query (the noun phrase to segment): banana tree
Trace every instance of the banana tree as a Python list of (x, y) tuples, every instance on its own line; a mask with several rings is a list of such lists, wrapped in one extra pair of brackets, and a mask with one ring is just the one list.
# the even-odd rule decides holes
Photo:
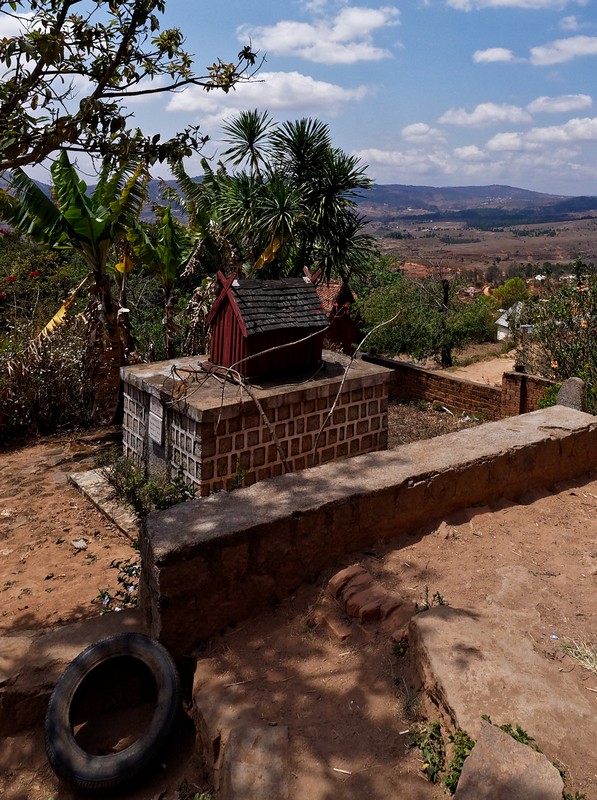
[(176, 325), (174, 320), (175, 304), (175, 288), (182, 266), (186, 264), (192, 253), (194, 244), (194, 238), (185, 227), (174, 219), (170, 206), (157, 209), (157, 238), (154, 240), (150, 237), (146, 228), (138, 224), (128, 231), (127, 237), (132, 246), (134, 254), (150, 272), (158, 278), (163, 291), (164, 311), (163, 325), (164, 331), (164, 348), (167, 359), (175, 358), (175, 343)]
[(21, 168), (13, 170), (9, 191), (0, 190), (0, 216), (17, 230), (35, 241), (57, 249), (71, 249), (79, 253), (89, 267), (93, 277), (90, 293), (88, 338), (95, 391), (93, 419), (100, 424), (111, 424), (117, 417), (120, 395), (120, 368), (125, 360), (118, 322), (118, 304), (113, 295), (110, 279), (106, 269), (111, 248), (123, 237), (138, 217), (144, 199), (147, 172), (143, 163), (127, 163), (113, 170), (108, 163), (104, 164), (93, 192), (88, 195), (86, 183), (80, 179), (66, 152), (62, 152), (51, 168), (53, 198), (48, 197)]

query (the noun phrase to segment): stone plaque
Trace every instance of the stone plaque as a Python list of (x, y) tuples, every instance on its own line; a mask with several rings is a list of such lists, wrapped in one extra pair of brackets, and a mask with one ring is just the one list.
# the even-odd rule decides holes
[(149, 438), (158, 445), (162, 446), (164, 443), (164, 413), (163, 406), (160, 400), (152, 396), (150, 399), (150, 407), (148, 423)]

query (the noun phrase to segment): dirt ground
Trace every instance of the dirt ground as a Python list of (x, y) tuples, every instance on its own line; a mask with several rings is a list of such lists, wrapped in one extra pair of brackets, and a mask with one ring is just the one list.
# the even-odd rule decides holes
[(465, 366), (452, 368), (448, 372), (452, 375), (488, 385), (496, 385), (501, 386), (503, 372), (514, 370), (515, 361), (514, 357), (510, 355), (504, 356), (474, 363)]
[[(332, 569), (269, 614), (211, 640), (204, 656), (205, 670), (230, 676), (236, 704), (251, 704), (268, 723), (290, 725), (293, 751), (291, 797), (295, 800), (311, 797), (388, 800), (431, 800), (446, 796), (442, 789), (423, 780), (419, 753), (406, 747), (418, 700), (407, 687), (387, 629), (374, 625), (360, 626), (347, 619), (352, 635), (340, 642), (324, 624), (313, 625), (313, 610), (326, 607), (324, 587)], [(532, 573), (533, 586), (519, 585), (516, 603), (533, 604), (537, 612), (533, 629), (522, 632), (546, 658), (562, 660), (562, 669), (572, 670), (584, 688), (597, 686), (597, 678), (563, 656), (559, 645), (566, 640), (594, 641), (597, 624), (597, 474), (571, 485), (550, 487), (514, 503), (507, 499), (478, 513), (461, 513), (430, 528), (348, 557), (334, 568), (362, 562), (384, 587), (412, 605), (437, 592), (454, 608), (480, 608), (493, 591), (501, 570), (522, 565)], [(91, 434), (56, 437), (0, 454), (0, 632), (6, 634), (68, 622), (100, 612), (100, 588), (115, 592), (117, 571), (109, 567), (113, 559), (135, 558), (134, 547), (67, 482), (68, 472), (90, 468), (98, 451), (110, 445), (116, 433)], [(36, 730), (0, 742), (0, 796), (8, 800), (73, 800), (77, 795), (57, 782), (46, 761), (41, 732)], [(125, 796), (131, 800), (192, 800), (203, 786), (201, 763), (193, 753), (193, 730), (182, 721), (164, 763), (146, 786)], [(570, 786), (586, 793), (587, 800), (597, 799), (597, 770), (590, 764), (573, 774)], [(462, 421), (444, 413), (440, 418), (457, 428)], [(397, 419), (418, 410), (408, 407), (396, 411)], [(566, 763), (567, 754), (548, 754)]]

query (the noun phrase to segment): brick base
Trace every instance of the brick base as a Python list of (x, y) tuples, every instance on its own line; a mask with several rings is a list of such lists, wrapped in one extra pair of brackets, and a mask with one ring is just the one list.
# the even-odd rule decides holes
[[(197, 376), (187, 387), (185, 401), (174, 402), (172, 382), (164, 378), (164, 363), (123, 369), (125, 397), (124, 440), (125, 453), (144, 463), (161, 463), (174, 473), (178, 472), (204, 496), (214, 491), (228, 490), (313, 466), (387, 448), (387, 418), (389, 370), (359, 361), (353, 362), (344, 380), (343, 367), (349, 362), (343, 355), (329, 354), (333, 361), (315, 377), (301, 385), (287, 383), (251, 389), (252, 398), (235, 386), (222, 385), (215, 377)], [(164, 421), (164, 443), (153, 442), (149, 423), (150, 397), (161, 402)]]

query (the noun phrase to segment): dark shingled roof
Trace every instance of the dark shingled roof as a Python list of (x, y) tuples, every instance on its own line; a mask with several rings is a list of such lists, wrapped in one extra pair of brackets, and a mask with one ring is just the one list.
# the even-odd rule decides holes
[(287, 328), (325, 328), (328, 322), (315, 286), (301, 278), (263, 281), (254, 279), (234, 280), (230, 288), (247, 330), (248, 335)]

